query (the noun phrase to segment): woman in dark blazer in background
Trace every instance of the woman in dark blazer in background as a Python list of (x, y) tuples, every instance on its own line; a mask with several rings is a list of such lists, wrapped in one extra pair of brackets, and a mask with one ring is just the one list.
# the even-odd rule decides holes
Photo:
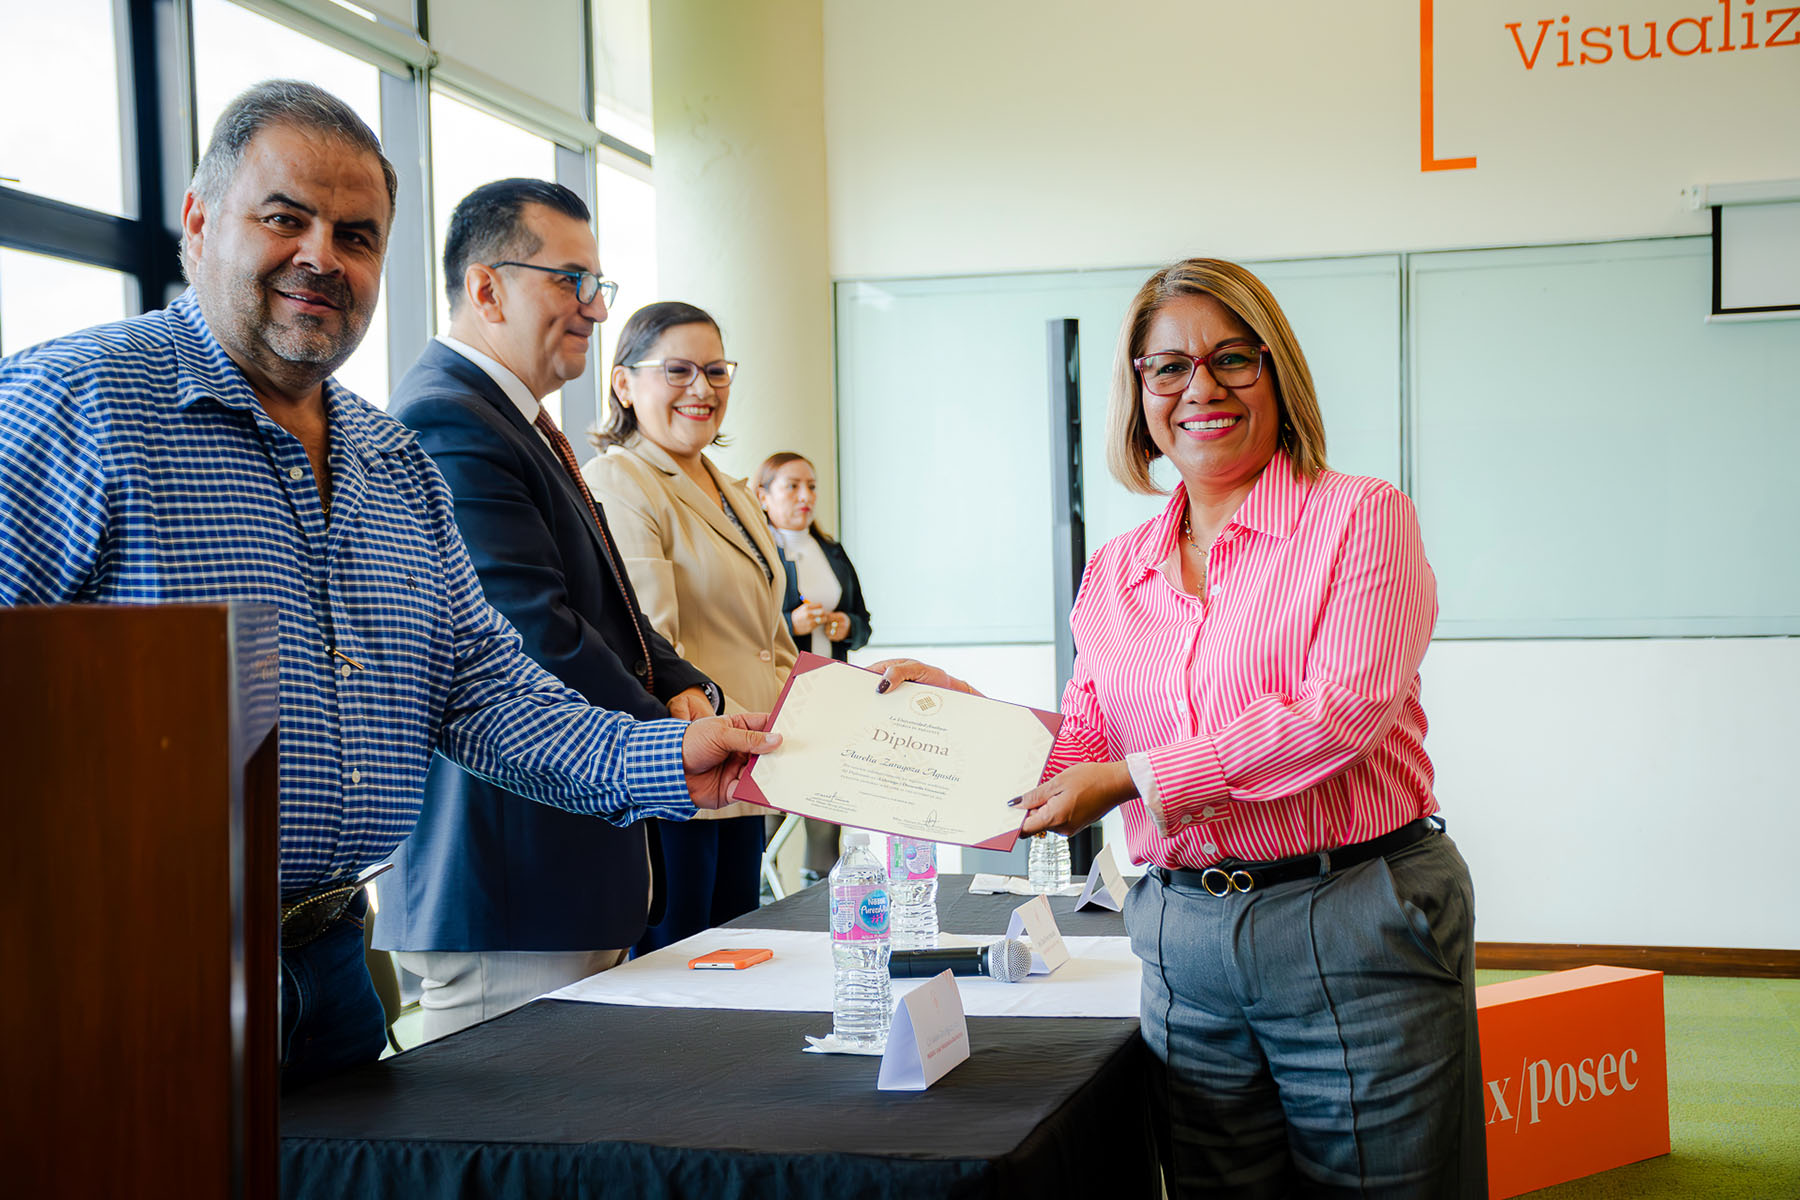
[(813, 517), (817, 493), (816, 476), (810, 461), (795, 452), (780, 452), (765, 459), (757, 474), (757, 495), (776, 537), (787, 582), (783, 608), (797, 647), (844, 662), (849, 651), (862, 648), (870, 640), (871, 624), (857, 576), (843, 546), (818, 527)]
[[(808, 460), (795, 452), (780, 452), (765, 459), (756, 476), (757, 495), (776, 538), (786, 578), (786, 592), (782, 607), (797, 647), (844, 662), (850, 652), (869, 643), (870, 619), (855, 570), (841, 544), (819, 528), (813, 519), (817, 495), (816, 473)], [(810, 884), (828, 874), (838, 855), (838, 826), (808, 818), (806, 861), (802, 878)]]

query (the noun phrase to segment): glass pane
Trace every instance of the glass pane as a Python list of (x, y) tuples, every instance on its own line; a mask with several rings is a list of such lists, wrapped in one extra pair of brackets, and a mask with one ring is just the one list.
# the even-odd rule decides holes
[(296, 79), (319, 85), (345, 101), (378, 135), (381, 130), (378, 68), (225, 0), (193, 0), (193, 31), (195, 50), (196, 123), (203, 146), (210, 137), (213, 125), (228, 102), (251, 85), (274, 77)]
[(651, 26), (648, 0), (593, 0), (593, 65), (596, 123), (600, 129), (635, 147), (653, 153), (651, 69)]
[[(434, 89), (430, 99), (433, 191), (434, 267), (437, 329), (444, 333), (450, 326), (442, 260), (450, 217), (456, 205), (478, 186), (498, 179), (520, 177), (555, 180), (556, 174), (554, 143)], [(543, 404), (555, 420), (561, 421), (560, 391), (545, 398)]]
[(374, 308), (363, 342), (347, 361), (334, 373), (339, 382), (376, 407), (386, 409), (389, 391), (387, 315), (385, 297)]
[(44, 341), (94, 325), (123, 319), (127, 314), (128, 297), (135, 297), (135, 281), (121, 272), (0, 247), (0, 357), (11, 355)]
[[(602, 162), (598, 166), (596, 186), (598, 233), (603, 273), (620, 283), (615, 309), (601, 328), (598, 363), (603, 373), (610, 370), (619, 333), (631, 313), (659, 298), (656, 251), (655, 192), (652, 184), (636, 174), (629, 174)], [(602, 394), (600, 414), (604, 418), (606, 398)], [(600, 391), (607, 390), (603, 379)]]
[[(195, 57), (196, 120), (203, 146), (210, 138), (212, 127), (227, 104), (247, 87), (276, 76), (314, 83), (344, 100), (379, 136), (381, 132), (379, 70), (374, 66), (224, 0), (193, 0)], [(335, 375), (340, 382), (377, 406), (385, 406), (388, 392), (386, 293), (380, 298), (361, 346)]]
[(430, 100), (434, 221), (434, 257), (439, 331), (448, 329), (448, 306), (444, 286), (442, 258), (449, 219), (457, 203), (480, 185), (502, 178), (523, 177), (552, 180), (556, 177), (554, 143), (435, 90)]
[(115, 20), (112, 0), (57, 0), (56, 4), (7, 0), (0, 23), (0, 114), (0, 176), (18, 180), (12, 185), (40, 196), (119, 215), (129, 215), (124, 194)]

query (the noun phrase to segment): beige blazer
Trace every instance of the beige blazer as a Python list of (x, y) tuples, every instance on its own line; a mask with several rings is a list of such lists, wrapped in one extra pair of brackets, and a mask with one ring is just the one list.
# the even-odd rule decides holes
[[(708, 459), (702, 459), (713, 480), (763, 554), (774, 575), (771, 580), (714, 499), (693, 482), (667, 453), (638, 434), (621, 446), (612, 446), (584, 466), (583, 477), (602, 506), (647, 621), (673, 644), (677, 653), (712, 678), (726, 694), (726, 712), (766, 712), (772, 707), (795, 663), (797, 650), (782, 613), (786, 576), (762, 511), (745, 481), (729, 479)], [(740, 802), (704, 816), (722, 817), (767, 812), (763, 807)]]

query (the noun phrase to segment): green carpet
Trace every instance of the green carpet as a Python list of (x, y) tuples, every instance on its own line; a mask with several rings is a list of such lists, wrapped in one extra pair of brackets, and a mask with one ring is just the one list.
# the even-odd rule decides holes
[[(1666, 976), (1664, 986), (1670, 1097), (1671, 1154), (1526, 1194), (1544, 1200), (1800, 1200), (1800, 981)], [(1535, 973), (1480, 970), (1477, 982), (1484, 984)]]

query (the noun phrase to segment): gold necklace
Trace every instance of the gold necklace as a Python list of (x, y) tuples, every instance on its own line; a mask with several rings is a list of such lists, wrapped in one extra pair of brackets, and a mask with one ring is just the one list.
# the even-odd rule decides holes
[(1191, 523), (1191, 515), (1184, 513), (1182, 530), (1184, 538), (1196, 551), (1199, 557), (1199, 581), (1202, 592), (1204, 592), (1206, 578), (1207, 556), (1207, 550), (1201, 547), (1192, 534)]

